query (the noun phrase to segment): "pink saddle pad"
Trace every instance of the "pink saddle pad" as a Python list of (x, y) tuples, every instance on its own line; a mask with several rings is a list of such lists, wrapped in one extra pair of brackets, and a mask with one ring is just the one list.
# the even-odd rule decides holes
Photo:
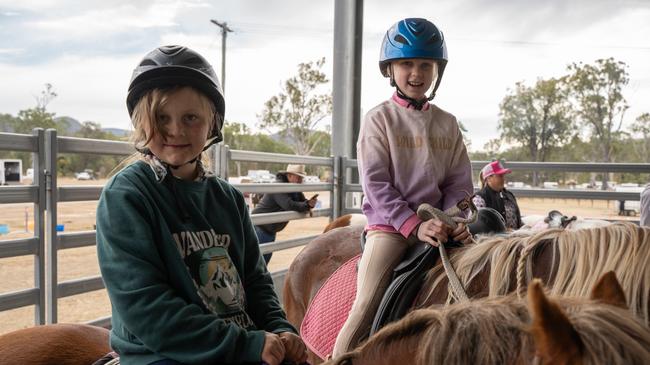
[(333, 273), (319, 290), (309, 306), (306, 313), (300, 329), (301, 336), (305, 344), (311, 351), (322, 359), (332, 353), (336, 338), (347, 318), (356, 295), (356, 288), (357, 274), (356, 265), (362, 255), (357, 255), (345, 263)]

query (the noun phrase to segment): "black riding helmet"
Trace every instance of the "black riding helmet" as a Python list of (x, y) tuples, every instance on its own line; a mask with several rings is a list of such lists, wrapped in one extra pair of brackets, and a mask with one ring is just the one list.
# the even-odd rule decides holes
[(204, 150), (214, 144), (223, 140), (221, 131), (225, 113), (225, 101), (219, 80), (209, 62), (198, 53), (186, 47), (172, 45), (158, 47), (145, 56), (133, 72), (129, 86), (127, 97), (127, 106), (130, 117), (135, 107), (142, 96), (152, 89), (179, 86), (190, 86), (205, 94), (214, 104), (217, 112), (222, 120), (216, 119), (217, 126), (209, 137)]
[(486, 207), (480, 207), (477, 212), (477, 218), (475, 222), (468, 225), (468, 229), (472, 235), (480, 234), (501, 233), (506, 232), (506, 224), (504, 218), (499, 212), (492, 208)]

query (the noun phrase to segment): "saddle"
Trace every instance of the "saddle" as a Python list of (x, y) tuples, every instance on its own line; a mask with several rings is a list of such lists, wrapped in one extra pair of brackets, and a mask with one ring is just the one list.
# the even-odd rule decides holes
[[(371, 327), (370, 336), (387, 324), (400, 319), (411, 309), (422, 285), (426, 274), (438, 261), (440, 257), (439, 251), (435, 247), (423, 242), (418, 242), (409, 248), (403, 257), (402, 262), (395, 267), (391, 281), (381, 301)], [(470, 224), (469, 228), (472, 235), (494, 233), (502, 233), (506, 231), (505, 222), (499, 213), (490, 208), (480, 208), (478, 212), (478, 218), (476, 223)], [(450, 239), (445, 245), (446, 248), (462, 247), (461, 243)], [(363, 252), (366, 236), (364, 231), (361, 237), (361, 246)]]
[[(409, 248), (405, 254), (401, 263), (396, 266), (393, 272), (392, 280), (385, 293), (381, 301), (371, 327), (370, 335), (374, 334), (387, 324), (400, 319), (409, 312), (413, 305), (423, 283), (426, 274), (438, 261), (440, 256), (438, 250), (429, 244), (424, 242), (418, 242)], [(447, 248), (458, 247), (462, 245), (458, 242), (451, 240), (445, 245)]]

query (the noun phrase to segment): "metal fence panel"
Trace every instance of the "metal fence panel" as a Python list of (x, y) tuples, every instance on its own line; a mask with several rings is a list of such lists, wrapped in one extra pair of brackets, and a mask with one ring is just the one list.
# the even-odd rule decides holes
[[(0, 150), (34, 152), (34, 178), (32, 186), (0, 186), (0, 203), (34, 203), (34, 237), (0, 242), (0, 258), (34, 254), (34, 279), (35, 287), (0, 295), (0, 311), (36, 304), (35, 323), (53, 323), (57, 322), (58, 298), (79, 294), (104, 288), (103, 282), (99, 276), (79, 279), (58, 283), (56, 278), (58, 267), (57, 250), (95, 245), (95, 231), (88, 231), (58, 234), (56, 230), (57, 203), (62, 202), (98, 200), (102, 186), (57, 186), (57, 158), (59, 153), (80, 153), (120, 155), (125, 156), (134, 152), (130, 143), (57, 136), (55, 130), (35, 130), (33, 135), (0, 133)], [(215, 146), (219, 162), (217, 169), (222, 178), (227, 178), (228, 165), (230, 161), (286, 163), (327, 166), (332, 168), (332, 182), (311, 184), (234, 184), (243, 193), (264, 193), (326, 191), (331, 191), (331, 209), (317, 209), (312, 211), (312, 217), (335, 216), (351, 213), (361, 213), (360, 209), (346, 207), (346, 193), (362, 192), (361, 184), (350, 184), (345, 178), (350, 169), (357, 168), (357, 160), (340, 157), (313, 157), (248, 151), (230, 150), (226, 145)], [(650, 173), (650, 164), (630, 164), (509, 162), (508, 167), (514, 170), (536, 170), (578, 172)], [(536, 189), (510, 189), (519, 197), (571, 199), (616, 200), (639, 200), (639, 193), (592, 190), (564, 189)], [(254, 225), (309, 218), (304, 214), (293, 211), (252, 215)], [(261, 246), (262, 254), (304, 245), (318, 236), (314, 235), (265, 244)], [(281, 288), (286, 270), (272, 273), (277, 289)], [(91, 321), (97, 324), (110, 325), (110, 316)], [(479, 169), (489, 161), (473, 161), (472, 168)]]

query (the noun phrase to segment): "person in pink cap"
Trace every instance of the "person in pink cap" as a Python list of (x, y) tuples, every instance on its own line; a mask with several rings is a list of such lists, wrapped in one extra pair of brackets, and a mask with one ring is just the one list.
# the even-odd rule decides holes
[(510, 230), (515, 230), (521, 227), (523, 224), (521, 220), (521, 214), (514, 194), (505, 188), (505, 179), (504, 175), (511, 173), (511, 170), (504, 167), (500, 161), (496, 160), (487, 164), (482, 169), (479, 176), (482, 190), (478, 191), (473, 199), (473, 201), (477, 208), (484, 207), (492, 208), (498, 211), (504, 218), (506, 222), (506, 228)]

